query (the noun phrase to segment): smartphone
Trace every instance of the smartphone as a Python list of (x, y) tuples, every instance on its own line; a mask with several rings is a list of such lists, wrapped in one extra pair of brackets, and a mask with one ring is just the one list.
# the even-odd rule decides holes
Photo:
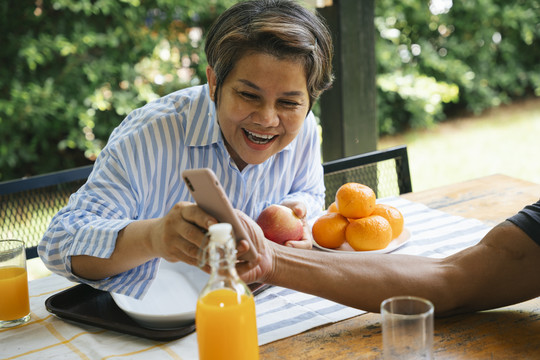
[[(219, 222), (231, 224), (234, 234), (233, 234), (237, 243), (243, 239), (250, 241), (246, 231), (240, 220), (236, 214), (232, 205), (214, 172), (208, 168), (201, 168), (197, 169), (190, 169), (182, 171), (182, 177), (195, 201), (200, 208), (213, 217)], [(257, 256), (251, 243), (249, 250), (245, 257), (249, 261), (254, 260)]]

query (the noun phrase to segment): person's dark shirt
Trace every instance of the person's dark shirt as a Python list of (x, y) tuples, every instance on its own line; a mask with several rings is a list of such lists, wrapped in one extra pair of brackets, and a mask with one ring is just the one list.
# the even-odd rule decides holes
[(534, 241), (540, 246), (540, 200), (533, 204), (527, 206), (516, 214), (507, 220), (511, 222), (517, 226), (522, 230)]

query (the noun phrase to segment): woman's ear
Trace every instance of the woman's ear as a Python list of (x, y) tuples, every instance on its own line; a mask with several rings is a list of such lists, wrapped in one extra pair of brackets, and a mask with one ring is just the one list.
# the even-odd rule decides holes
[(215, 101), (215, 95), (216, 85), (217, 81), (215, 73), (211, 66), (207, 66), (206, 70), (206, 74), (209, 87), (210, 95), (212, 101)]

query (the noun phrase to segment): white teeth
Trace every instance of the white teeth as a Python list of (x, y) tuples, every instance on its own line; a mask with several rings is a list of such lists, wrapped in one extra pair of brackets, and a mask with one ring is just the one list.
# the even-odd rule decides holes
[(275, 136), (276, 135), (271, 135), (257, 134), (244, 129), (249, 139), (254, 142), (259, 144), (263, 144), (268, 142), (274, 138)]
[(248, 134), (249, 135), (259, 138), (266, 139), (270, 139), (274, 137), (274, 135), (255, 134), (255, 133), (248, 131), (250, 130), (245, 130)]

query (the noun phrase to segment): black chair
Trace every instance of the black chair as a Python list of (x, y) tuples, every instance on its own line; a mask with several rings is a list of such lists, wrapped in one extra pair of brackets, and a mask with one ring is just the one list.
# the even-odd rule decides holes
[(412, 187), (410, 175), (407, 147), (404, 145), (387, 149), (370, 152), (323, 163), (324, 173), (324, 179), (326, 190), (325, 204), (327, 208), (335, 199), (335, 195), (340, 186), (348, 182), (356, 182), (369, 186), (375, 191), (377, 198), (403, 194), (412, 191)]
[(25, 242), (27, 259), (37, 257), (37, 246), (48, 226), (52, 218), (60, 209), (66, 205), (71, 194), (77, 191), (86, 181), (94, 165), (90, 165), (72, 169), (36, 176), (8, 181), (0, 182), (0, 239), (19, 239)]

